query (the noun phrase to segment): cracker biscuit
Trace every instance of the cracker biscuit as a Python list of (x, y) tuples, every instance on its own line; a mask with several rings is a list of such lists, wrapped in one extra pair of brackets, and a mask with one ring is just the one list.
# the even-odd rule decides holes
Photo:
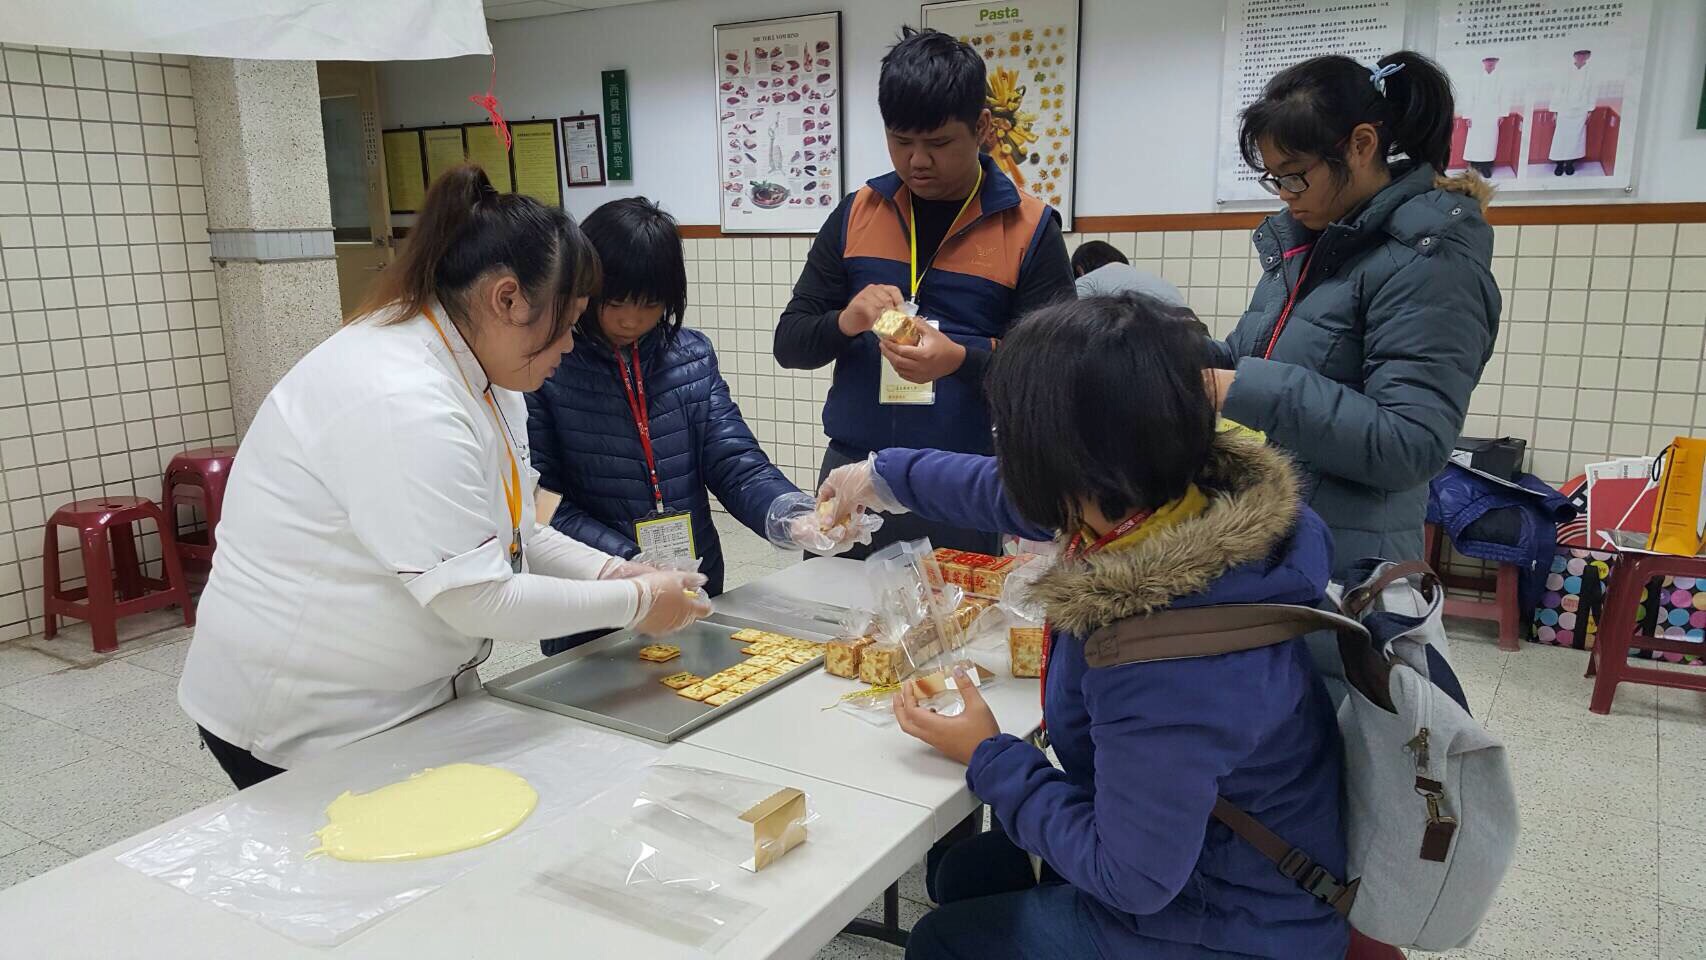
[(793, 663), (798, 664), (805, 664), (810, 662), (816, 658), (816, 655), (808, 651), (802, 650), (793, 650), (786, 655), (787, 659)]
[(848, 679), (857, 679), (861, 651), (873, 643), (874, 639), (868, 636), (859, 638), (841, 639), (825, 645), (825, 670), (832, 675)]
[(714, 707), (720, 707), (738, 698), (741, 695), (731, 690), (725, 690), (706, 697), (703, 702)]
[(750, 680), (744, 680), (731, 685), (727, 690), (738, 695), (749, 693), (759, 688), (762, 685), (758, 682)]
[(703, 678), (688, 672), (684, 671), (660, 679), (660, 683), (675, 690), (680, 690), (702, 682)]
[(1036, 678), (1041, 676), (1042, 652), (1044, 636), (1044, 627), (1010, 627), (1009, 632), (1009, 647), (1011, 672), (1014, 677)]
[(859, 667), (859, 679), (863, 682), (875, 686), (899, 683), (902, 657), (900, 647), (890, 644), (873, 644), (862, 650)]
[(763, 638), (765, 631), (760, 630), (753, 628), (742, 628), (731, 634), (731, 639), (745, 643), (757, 642)]
[(703, 701), (712, 695), (722, 691), (722, 687), (706, 682), (701, 682), (676, 691), (677, 695), (696, 701)]
[(680, 656), (681, 651), (678, 646), (667, 644), (651, 644), (641, 648), (638, 654), (639, 658), (646, 661), (659, 663), (666, 662)]
[(775, 656), (765, 655), (753, 656), (746, 661), (747, 664), (761, 668), (778, 666), (782, 661)]

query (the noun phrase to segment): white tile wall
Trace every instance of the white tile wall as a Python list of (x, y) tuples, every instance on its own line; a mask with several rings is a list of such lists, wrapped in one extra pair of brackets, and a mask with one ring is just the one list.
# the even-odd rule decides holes
[[(1706, 404), (1701, 381), (1706, 335), (1706, 224), (1497, 226), (1493, 269), (1505, 297), (1497, 349), (1472, 400), (1465, 433), (1476, 436), (1514, 436), (1528, 439), (1532, 471), (1548, 482), (1561, 483), (1596, 459), (1657, 451), (1678, 434), (1706, 432)], [(689, 323), (710, 334), (742, 412), (772, 457), (797, 484), (813, 485), (824, 444), (820, 414), (830, 371), (783, 371), (771, 355), (772, 331), (811, 242), (803, 238), (697, 239), (688, 241)], [(1068, 234), (1068, 247), (1093, 239), (1109, 241), (1137, 265), (1173, 281), (1216, 335), (1228, 334), (1244, 310), (1260, 271), (1251, 253), (1248, 230)]]
[[(0, 46), (0, 642), (41, 628), (42, 522), (68, 501), (107, 494), (159, 497), (162, 466), (178, 450), (231, 440), (233, 428), (225, 355), (206, 231), (205, 203), (187, 65), (181, 57)], [(150, 530), (141, 543), (146, 558), (158, 556), (158, 541)], [(81, 574), (80, 557), (64, 552), (66, 575)], [(63, 549), (74, 542), (62, 532)]]

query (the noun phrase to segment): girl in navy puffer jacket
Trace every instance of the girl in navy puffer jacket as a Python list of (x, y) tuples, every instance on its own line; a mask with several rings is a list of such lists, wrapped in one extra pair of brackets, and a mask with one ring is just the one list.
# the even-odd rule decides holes
[[(527, 396), (532, 462), (540, 472), (540, 510), (554, 528), (583, 543), (629, 559), (640, 551), (638, 525), (657, 518), (681, 517), (674, 530), (691, 532), (691, 544), (712, 596), (722, 592), (724, 560), (708, 502), (712, 494), (742, 523), (764, 537), (768, 512), (779, 497), (800, 492), (765, 455), (731, 397), (709, 337), (682, 326), (686, 307), (686, 277), (681, 243), (674, 219), (642, 196), (605, 203), (581, 224), (600, 256), (604, 280), (578, 323), (576, 345), (541, 389)], [(544, 653), (554, 654), (598, 635), (589, 634), (542, 641)], [(668, 529), (668, 519), (647, 531)]]

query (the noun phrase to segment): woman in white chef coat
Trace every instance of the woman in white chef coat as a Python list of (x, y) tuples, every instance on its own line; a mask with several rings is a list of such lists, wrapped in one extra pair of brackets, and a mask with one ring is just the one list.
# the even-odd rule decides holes
[(234, 784), (244, 788), (308, 758), (392, 727), (477, 686), (476, 667), (489, 655), (493, 638), (531, 642), (605, 626), (665, 633), (708, 613), (697, 574), (657, 571), (589, 548), (533, 520), (537, 474), (530, 465), (524, 391), (537, 390), (572, 346), (572, 325), (599, 284), (595, 251), (568, 214), (524, 196), (497, 193), (479, 167), (462, 165), (433, 184), (401, 258), (379, 276), (361, 313), (296, 365), (268, 395), (243, 441), (225, 498), (217, 552), (179, 692), (181, 704)]

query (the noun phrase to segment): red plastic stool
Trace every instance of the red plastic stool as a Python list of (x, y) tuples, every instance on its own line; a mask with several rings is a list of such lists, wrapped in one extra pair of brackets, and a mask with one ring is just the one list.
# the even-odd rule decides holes
[(1701, 643), (1650, 636), (1641, 631), (1636, 612), (1642, 592), (1653, 579), (1666, 576), (1706, 578), (1706, 558), (1621, 552), (1611, 570), (1611, 580), (1585, 676), (1596, 678), (1589, 711), (1598, 714), (1609, 714), (1618, 683), (1629, 682), (1706, 692), (1706, 677), (1628, 665), (1629, 648), (1698, 655)]
[[(65, 616), (87, 621), (91, 627), (95, 652), (110, 652), (117, 648), (117, 620), (174, 604), (183, 608), (186, 626), (194, 626), (194, 611), (189, 598), (171, 525), (159, 505), (138, 497), (111, 497), (70, 503), (56, 510), (45, 526), (43, 550), (45, 637), (51, 639), (58, 633), (58, 617)], [(154, 521), (160, 533), (166, 580), (144, 577), (137, 554), (132, 524), (143, 519)], [(57, 529), (63, 527), (78, 529), (87, 586), (65, 590), (61, 585)]]
[(1436, 524), (1425, 524), (1425, 555), (1431, 568), (1439, 573), (1441, 580), (1447, 587), (1495, 593), (1494, 601), (1476, 600), (1447, 596), (1443, 613), (1452, 616), (1493, 621), (1498, 623), (1498, 644), (1501, 651), (1514, 652), (1520, 650), (1521, 616), (1519, 570), (1514, 564), (1499, 564), (1496, 575), (1491, 577), (1448, 573), (1443, 563), (1444, 544), (1446, 539)]
[[(185, 569), (202, 570), (209, 568), (216, 548), (215, 531), (220, 518), (223, 496), (236, 452), (236, 447), (218, 446), (185, 451), (174, 456), (167, 467), (164, 477), (162, 503), (174, 529), (178, 554)], [(205, 531), (185, 534), (176, 529), (178, 506), (201, 507), (206, 525)]]

